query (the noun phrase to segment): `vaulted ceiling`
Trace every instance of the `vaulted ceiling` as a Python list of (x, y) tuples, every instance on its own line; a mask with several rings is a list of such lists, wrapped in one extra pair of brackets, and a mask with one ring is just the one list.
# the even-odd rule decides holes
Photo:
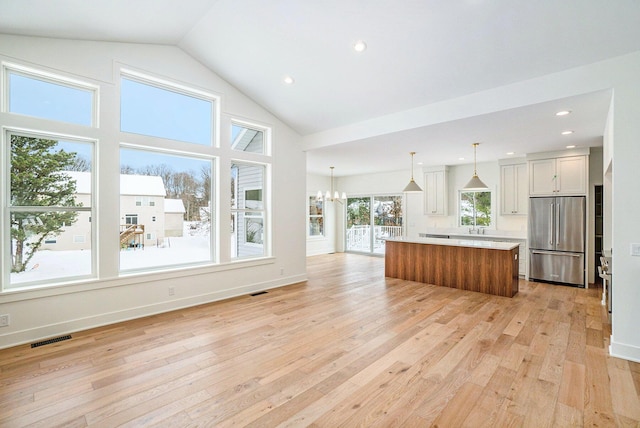
[[(640, 3), (636, 0), (540, 0), (536, 1), (504, 0), (367, 0), (91, 0), (3, 0), (0, 4), (0, 32), (9, 34), (138, 43), (166, 44), (178, 46), (256, 101), (306, 138), (330, 130), (607, 59), (640, 50)], [(583, 146), (600, 145), (611, 93), (604, 91), (437, 124), (350, 142), (348, 138), (308, 151), (308, 170), (324, 174), (334, 164), (338, 175), (407, 168), (409, 150), (431, 153), (424, 163), (443, 164), (468, 163), (472, 157), (471, 143), (480, 140), (484, 143), (478, 154), (478, 161), (502, 158), (508, 152), (523, 153), (562, 149), (568, 144)], [(564, 122), (559, 123), (554, 113), (563, 108), (573, 112)], [(357, 40), (364, 40), (368, 49), (357, 53), (352, 47)], [(560, 130), (574, 130), (571, 136), (561, 136)], [(283, 83), (284, 76), (293, 77), (294, 84)]]

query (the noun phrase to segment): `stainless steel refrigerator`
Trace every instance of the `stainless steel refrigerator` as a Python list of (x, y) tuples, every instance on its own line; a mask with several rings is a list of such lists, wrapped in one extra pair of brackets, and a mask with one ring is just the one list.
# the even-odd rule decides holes
[(586, 207), (585, 197), (581, 196), (569, 197), (540, 197), (530, 198), (529, 223), (528, 227), (530, 259), (529, 279), (554, 282), (584, 287), (585, 279), (585, 213)]

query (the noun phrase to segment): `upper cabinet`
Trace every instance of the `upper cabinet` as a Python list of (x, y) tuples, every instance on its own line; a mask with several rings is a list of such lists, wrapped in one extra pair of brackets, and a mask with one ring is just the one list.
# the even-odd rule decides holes
[(432, 170), (425, 170), (424, 175), (424, 182), (425, 186), (424, 190), (425, 212), (426, 215), (447, 215), (447, 203), (448, 199), (447, 176), (448, 171), (446, 167), (442, 167)]
[(586, 195), (587, 191), (588, 175), (588, 156), (584, 155), (574, 156), (532, 160), (529, 161), (529, 196)]
[(500, 166), (500, 172), (501, 188), (500, 199), (501, 215), (526, 215), (528, 211), (528, 197), (529, 195), (528, 186), (527, 166), (523, 159), (522, 163), (503, 165)]

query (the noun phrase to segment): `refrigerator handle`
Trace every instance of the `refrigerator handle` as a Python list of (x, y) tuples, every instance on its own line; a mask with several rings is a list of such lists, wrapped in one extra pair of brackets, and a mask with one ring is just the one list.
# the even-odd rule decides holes
[(540, 254), (545, 255), (562, 256), (578, 258), (576, 257), (581, 257), (584, 255), (581, 253), (572, 253), (555, 251), (537, 250), (530, 250), (531, 254)]
[(560, 208), (560, 203), (556, 203), (556, 214), (555, 218), (556, 222), (555, 228), (555, 238), (556, 246), (558, 245), (560, 238), (561, 223)]
[(554, 208), (554, 204), (552, 201), (550, 204), (550, 215), (551, 223), (551, 228), (549, 228), (549, 245), (554, 245), (554, 240), (553, 242), (554, 236), (555, 225)]

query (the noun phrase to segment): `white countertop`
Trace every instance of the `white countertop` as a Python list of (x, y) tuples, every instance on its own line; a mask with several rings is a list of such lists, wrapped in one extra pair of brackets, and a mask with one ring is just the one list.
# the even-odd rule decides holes
[(527, 237), (509, 236), (490, 234), (479, 234), (449, 233), (445, 235), (458, 239), (485, 239), (492, 240), (490, 239), (501, 240), (527, 240)]
[(394, 238), (386, 238), (387, 241), (412, 243), (423, 244), (437, 245), (454, 246), (503, 250), (511, 250), (519, 245), (518, 243), (510, 242), (499, 242), (487, 240), (467, 239), (457, 239), (435, 238), (413, 238), (398, 237)]

